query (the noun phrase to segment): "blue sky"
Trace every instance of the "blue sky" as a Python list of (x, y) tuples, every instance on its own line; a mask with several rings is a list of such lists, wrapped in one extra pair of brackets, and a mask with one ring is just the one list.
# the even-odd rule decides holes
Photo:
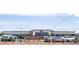
[[(67, 31), (65, 30), (71, 31), (69, 30), (79, 32), (78, 29), (79, 31), (79, 25), (78, 27), (79, 23), (79, 17), (78, 16), (74, 16), (66, 14), (61, 13), (57, 13), (55, 14), (47, 15), (35, 16), (21, 15), (0, 15), (0, 31), (4, 31), (11, 30), (9, 31), (16, 30), (25, 30), (38, 29), (49, 29), (56, 30), (60, 30)], [(62, 21), (65, 20), (65, 21), (60, 24), (58, 24)], [(59, 25), (56, 25), (57, 24)]]
[[(13, 30), (23, 30), (38, 29), (45, 29), (60, 30), (66, 30), (64, 31), (68, 30), (72, 30), (73, 32), (73, 30), (77, 32), (79, 32), (78, 29), (79, 31), (79, 25), (78, 27), (79, 23), (79, 0), (4, 0), (0, 1), (0, 31)], [(70, 17), (68, 20), (60, 24), (57, 23), (59, 23), (65, 19), (66, 20), (65, 18), (69, 17)], [(71, 17), (72, 14), (76, 15)], [(57, 24), (59, 25), (56, 25)]]

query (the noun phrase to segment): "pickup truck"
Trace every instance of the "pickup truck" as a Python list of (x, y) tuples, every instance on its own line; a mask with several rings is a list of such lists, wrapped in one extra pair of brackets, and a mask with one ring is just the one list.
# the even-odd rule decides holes
[(2, 35), (1, 37), (1, 41), (4, 42), (15, 42), (15, 41), (17, 37), (12, 35)]

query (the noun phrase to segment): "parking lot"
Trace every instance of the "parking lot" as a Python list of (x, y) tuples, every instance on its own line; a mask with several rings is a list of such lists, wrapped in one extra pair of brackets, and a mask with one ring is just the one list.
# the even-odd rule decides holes
[(76, 43), (72, 42), (54, 42), (56, 43), (50, 42), (45, 42), (42, 40), (24, 40), (22, 41), (10, 42), (0, 42), (0, 45), (79, 45), (79, 42)]

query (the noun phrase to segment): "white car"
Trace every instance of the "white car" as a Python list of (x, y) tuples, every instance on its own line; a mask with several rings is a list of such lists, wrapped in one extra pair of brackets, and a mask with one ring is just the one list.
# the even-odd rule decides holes
[(60, 37), (65, 40), (63, 41), (71, 41), (75, 40), (75, 37)]

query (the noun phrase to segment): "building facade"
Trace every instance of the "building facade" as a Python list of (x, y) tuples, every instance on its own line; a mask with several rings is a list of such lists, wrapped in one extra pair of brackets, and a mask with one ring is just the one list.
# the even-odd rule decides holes
[(6, 35), (19, 35), (32, 36), (75, 36), (76, 32), (75, 34), (75, 31), (55, 31), (47, 29), (42, 29), (44, 30), (40, 29), (33, 29), (35, 30), (25, 31), (3, 31), (2, 33)]

